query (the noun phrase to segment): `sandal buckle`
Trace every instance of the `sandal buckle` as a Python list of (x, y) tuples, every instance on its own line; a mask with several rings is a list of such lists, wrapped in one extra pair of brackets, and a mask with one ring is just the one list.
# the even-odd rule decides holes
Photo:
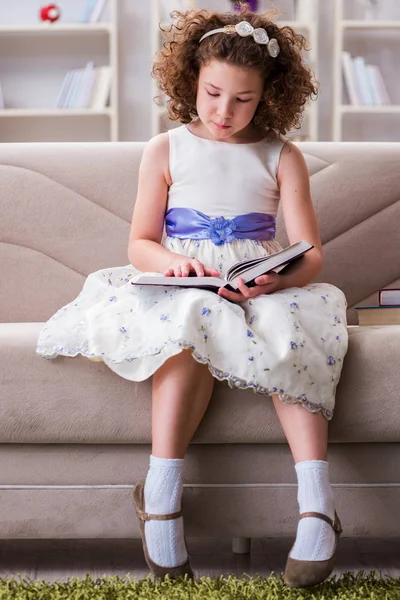
[(340, 524), (336, 518), (332, 520), (332, 526), (335, 532), (340, 533), (342, 532), (342, 529)]
[(151, 515), (148, 513), (144, 511), (140, 511), (139, 516), (140, 519), (145, 522), (146, 521), (150, 521), (151, 519)]

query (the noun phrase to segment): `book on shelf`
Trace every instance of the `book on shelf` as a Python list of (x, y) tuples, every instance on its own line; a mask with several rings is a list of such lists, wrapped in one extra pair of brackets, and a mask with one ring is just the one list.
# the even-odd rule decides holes
[(379, 290), (379, 306), (396, 305), (400, 305), (400, 289), (396, 288), (384, 288)]
[(375, 87), (376, 87), (379, 99), (379, 105), (390, 105), (391, 101), (381, 72), (379, 68), (375, 65), (368, 65), (371, 72)]
[(107, 4), (108, 0), (86, 0), (83, 7), (81, 16), (80, 21), (82, 23), (95, 23), (101, 21), (102, 16)]
[(108, 103), (111, 87), (112, 74), (110, 66), (106, 66), (96, 67), (93, 62), (88, 62), (84, 69), (75, 69), (67, 72), (62, 83), (58, 96), (56, 104), (57, 108), (90, 108), (96, 110), (106, 107)]
[(341, 56), (343, 76), (349, 98), (350, 104), (354, 106), (357, 106), (361, 104), (361, 101), (358, 95), (357, 89), (355, 81), (355, 68), (350, 53), (346, 51), (343, 51)]
[(228, 270), (225, 278), (213, 277), (209, 276), (203, 277), (194, 276), (182, 277), (166, 277), (160, 274), (141, 274), (132, 279), (131, 285), (151, 285), (185, 287), (197, 287), (217, 292), (219, 288), (224, 287), (230, 290), (237, 291), (237, 287), (235, 281), (237, 277), (241, 277), (246, 285), (249, 287), (255, 286), (255, 279), (260, 276), (271, 272), (280, 273), (286, 269), (310, 250), (314, 246), (303, 240), (280, 251), (270, 255), (253, 259), (244, 260), (233, 264)]
[(373, 105), (373, 97), (370, 89), (370, 85), (366, 70), (366, 63), (364, 58), (360, 56), (357, 56), (352, 59), (354, 66), (355, 81), (358, 92), (360, 96), (362, 105)]
[(90, 100), (90, 108), (95, 109), (101, 109), (107, 106), (108, 104), (111, 89), (112, 75), (111, 66), (102, 66), (96, 68), (96, 75)]
[(360, 326), (398, 325), (400, 325), (400, 305), (394, 306), (388, 305), (386, 306), (356, 306), (358, 318), (358, 322)]
[(365, 65), (366, 73), (366, 77), (368, 85), (371, 95), (372, 105), (380, 105), (385, 104), (381, 96), (376, 79), (376, 72), (380, 70), (373, 65), (367, 64)]
[(2, 87), (1, 80), (0, 82), (0, 110), (5, 109), (4, 97)]
[(353, 58), (350, 53), (346, 51), (342, 51), (341, 58), (343, 77), (350, 104), (354, 106), (369, 106), (373, 105), (378, 106), (390, 104), (390, 100), (382, 74), (378, 66), (367, 64), (364, 58), (359, 56)]

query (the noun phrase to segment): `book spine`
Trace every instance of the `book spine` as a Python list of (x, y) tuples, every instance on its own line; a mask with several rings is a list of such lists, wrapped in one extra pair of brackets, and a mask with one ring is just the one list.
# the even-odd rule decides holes
[(373, 65), (366, 65), (366, 71), (368, 83), (371, 94), (373, 100), (373, 104), (377, 106), (382, 105), (382, 99), (378, 88), (376, 83)]
[(106, 5), (107, 0), (97, 0), (97, 1), (93, 9), (92, 13), (90, 17), (90, 22), (93, 23), (100, 21), (101, 17)]
[(391, 103), (387, 90), (382, 74), (378, 66), (372, 65), (372, 71), (375, 81), (375, 85), (376, 85), (381, 102), (382, 105), (390, 105)]
[(90, 108), (90, 101), (95, 80), (95, 66), (93, 62), (87, 64), (85, 75), (84, 85), (83, 86), (81, 100), (81, 108)]
[(78, 69), (76, 73), (75, 82), (73, 92), (71, 96), (70, 103), (70, 108), (79, 108), (79, 99), (82, 81), (84, 69)]
[(363, 105), (373, 105), (373, 101), (368, 82), (366, 70), (366, 65), (365, 61), (363, 57), (358, 56), (353, 59), (356, 80), (358, 87), (360, 91), (360, 95)]
[(80, 20), (81, 23), (88, 23), (90, 22), (90, 18), (97, 0), (86, 0), (86, 1), (83, 7), (82, 14)]
[(342, 66), (343, 76), (347, 91), (349, 99), (351, 105), (355, 106), (359, 106), (361, 103), (357, 90), (356, 85), (354, 67), (350, 53), (346, 51), (342, 51)]
[(111, 87), (111, 67), (109, 66), (96, 67), (96, 76), (91, 99), (90, 103), (90, 107), (95, 110), (104, 109), (107, 105)]
[(72, 100), (75, 93), (77, 81), (79, 70), (71, 70), (70, 82), (69, 85), (64, 104), (64, 108), (72, 108)]
[(396, 306), (400, 305), (400, 289), (396, 288), (383, 288), (378, 291), (379, 302), (379, 306)]
[(0, 110), (6, 109), (5, 108), (4, 97), (2, 87), (1, 80), (0, 83)]
[(92, 72), (94, 68), (94, 63), (89, 62), (82, 71), (75, 101), (74, 106), (76, 108), (81, 108), (85, 107), (85, 105), (87, 90), (90, 80)]
[(71, 75), (71, 71), (68, 71), (65, 75), (58, 95), (56, 103), (56, 107), (59, 108), (63, 108), (64, 106), (65, 97), (68, 89)]

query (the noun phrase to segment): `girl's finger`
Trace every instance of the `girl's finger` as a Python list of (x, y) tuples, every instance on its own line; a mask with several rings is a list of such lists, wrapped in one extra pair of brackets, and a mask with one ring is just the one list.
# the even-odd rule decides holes
[(258, 277), (254, 280), (257, 285), (264, 285), (268, 283), (269, 283), (269, 279), (268, 275), (263, 275)]
[(228, 290), (225, 288), (220, 288), (218, 291), (218, 295), (228, 300), (235, 302), (240, 302), (246, 300), (241, 293), (232, 292)]
[(258, 285), (265, 285), (274, 283), (276, 280), (277, 275), (273, 273), (269, 274), (263, 275), (255, 279), (255, 283)]
[(220, 277), (220, 275), (219, 271), (216, 270), (208, 267), (204, 267), (204, 269), (205, 275), (210, 276), (216, 277)]
[(248, 298), (252, 296), (253, 295), (251, 289), (246, 286), (242, 278), (238, 277), (236, 280), (236, 285), (240, 291), (242, 295), (246, 298)]
[(195, 271), (197, 276), (199, 277), (203, 277), (205, 274), (205, 270), (203, 266), (200, 262), (195, 262), (191, 264), (193, 265), (192, 266)]

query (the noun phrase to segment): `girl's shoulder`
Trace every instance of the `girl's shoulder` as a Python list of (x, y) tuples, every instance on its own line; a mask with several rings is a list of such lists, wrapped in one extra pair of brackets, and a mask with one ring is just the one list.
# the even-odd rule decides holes
[(169, 150), (169, 136), (168, 132), (166, 133), (160, 133), (153, 137), (147, 142), (146, 147), (150, 152), (155, 153), (164, 152)]
[(278, 179), (281, 183), (285, 179), (292, 179), (296, 176), (305, 181), (309, 179), (307, 164), (303, 154), (299, 148), (292, 142), (288, 141), (287, 140), (281, 151), (278, 172)]
[(170, 181), (169, 164), (169, 138), (168, 133), (162, 133), (155, 136), (148, 141), (145, 147), (142, 157), (142, 168), (143, 170), (147, 168), (155, 173), (158, 171), (163, 173), (168, 185)]
[(143, 160), (155, 161), (161, 163), (168, 163), (169, 159), (169, 148), (170, 142), (168, 133), (161, 133), (151, 138), (147, 143), (144, 150), (143, 155)]

